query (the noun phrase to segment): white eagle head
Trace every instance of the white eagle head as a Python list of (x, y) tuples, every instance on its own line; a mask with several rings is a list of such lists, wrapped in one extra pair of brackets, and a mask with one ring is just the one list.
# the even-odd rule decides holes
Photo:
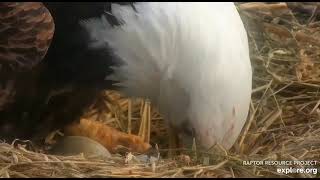
[(118, 81), (122, 92), (129, 96), (147, 98), (156, 106), (171, 126), (178, 130), (193, 129), (197, 140), (203, 147), (208, 148), (217, 143), (228, 149), (234, 144), (246, 120), (251, 96), (252, 72), (249, 54), (247, 34), (236, 8), (233, 3), (201, 2), (141, 2), (131, 6), (112, 5), (112, 15), (121, 22), (121, 26), (111, 26), (105, 17), (88, 20), (81, 23), (87, 29), (92, 39), (92, 48), (110, 48), (114, 54), (124, 64), (118, 67), (114, 67), (114, 73), (107, 78)]

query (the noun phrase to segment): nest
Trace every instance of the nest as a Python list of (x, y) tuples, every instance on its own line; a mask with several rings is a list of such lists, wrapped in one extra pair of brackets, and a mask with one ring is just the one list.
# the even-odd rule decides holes
[[(54, 156), (28, 150), (22, 145), (15, 146), (12, 144), (0, 143), (0, 177), (316, 177), (319, 172), (312, 171), (308, 173), (278, 173), (277, 168), (319, 168), (319, 161), (312, 164), (304, 164), (308, 162), (313, 162), (320, 159), (320, 61), (320, 25), (318, 17), (318, 3), (236, 3), (248, 33), (249, 40), (251, 61), (253, 66), (253, 90), (249, 116), (241, 134), (232, 149), (228, 151), (218, 147), (213, 151), (201, 152), (194, 149), (186, 150), (185, 154), (172, 159), (162, 159), (152, 162), (143, 163), (138, 160), (130, 153), (125, 156), (115, 155), (108, 159), (87, 158), (81, 155), (75, 156)], [(167, 135), (166, 127), (160, 115), (144, 100), (125, 99), (115, 92), (105, 92), (104, 97), (112, 100), (107, 103), (103, 98), (99, 99), (84, 116), (113, 126), (124, 132), (137, 133), (139, 129), (139, 123), (147, 118), (151, 119), (151, 131), (150, 142), (158, 144), (160, 155), (166, 151)], [(280, 162), (290, 162), (295, 164), (281, 164)]]

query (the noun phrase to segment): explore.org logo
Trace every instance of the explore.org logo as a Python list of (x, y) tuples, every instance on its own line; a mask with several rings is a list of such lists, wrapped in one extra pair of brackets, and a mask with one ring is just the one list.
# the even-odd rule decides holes
[[(318, 161), (300, 161), (296, 160), (278, 161), (269, 160), (265, 160), (263, 161), (243, 161), (243, 165), (246, 166), (275, 166), (277, 167), (276, 170), (278, 174), (287, 174), (285, 175), (292, 174), (300, 174), (298, 173), (305, 174), (310, 174), (317, 175), (318, 173), (318, 169), (316, 168), (319, 163)], [(290, 166), (294, 166), (295, 167), (290, 167)]]

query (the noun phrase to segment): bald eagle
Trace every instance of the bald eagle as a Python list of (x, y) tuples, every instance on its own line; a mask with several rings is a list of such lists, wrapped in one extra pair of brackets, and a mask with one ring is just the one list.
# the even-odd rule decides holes
[(0, 137), (14, 136), (14, 134), (17, 134), (16, 128), (19, 124), (24, 126), (24, 121), (13, 116), (23, 116), (19, 112), (20, 106), (15, 106), (16, 100), (21, 94), (25, 94), (26, 91), (30, 92), (31, 88), (27, 89), (25, 85), (28, 84), (27, 88), (34, 85), (24, 77), (28, 74), (44, 59), (52, 40), (55, 28), (52, 17), (48, 9), (40, 2), (1, 2), (0, 5), (0, 119)]
[(88, 32), (91, 39), (89, 47), (96, 50), (101, 49), (109, 50), (122, 65), (112, 67), (114, 72), (105, 78), (116, 82), (121, 92), (130, 97), (140, 97), (150, 99), (164, 117), (175, 134), (183, 138), (186, 144), (191, 144), (193, 135), (202, 147), (209, 148), (218, 143), (228, 149), (233, 145), (241, 130), (246, 120), (251, 96), (252, 75), (247, 36), (243, 23), (234, 4), (229, 2), (218, 3), (214, 2), (141, 2), (133, 4), (135, 6), (111, 4), (111, 13), (122, 25), (114, 26), (107, 20), (105, 15), (81, 22)]
[[(183, 140), (183, 143), (189, 145), (194, 136), (202, 147), (208, 148), (215, 144), (219, 143), (228, 149), (232, 146), (239, 134), (246, 120), (251, 94), (252, 75), (249, 54), (247, 35), (244, 27), (236, 8), (233, 3), (197, 2), (169, 2), (107, 3), (64, 3), (46, 2), (45, 5), (49, 10), (54, 20), (55, 30), (51, 44), (45, 57), (35, 70), (36, 77), (31, 78), (35, 83), (34, 91), (17, 99), (15, 105), (21, 107), (19, 112), (11, 110), (7, 119), (14, 119), (15, 125), (24, 131), (20, 135), (25, 137), (32, 136), (37, 132), (46, 132), (50, 129), (59, 128), (78, 119), (85, 108), (90, 105), (101, 91), (108, 89), (116, 89), (129, 97), (140, 97), (150, 99), (167, 121), (171, 134), (177, 139)], [(60, 91), (64, 93), (54, 93)]]

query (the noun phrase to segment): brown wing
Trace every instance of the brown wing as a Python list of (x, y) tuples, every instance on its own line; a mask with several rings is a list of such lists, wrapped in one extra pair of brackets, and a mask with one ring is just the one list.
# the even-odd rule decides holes
[(54, 22), (48, 9), (40, 2), (1, 2), (0, 5), (0, 64), (1, 68), (0, 71), (18, 71), (27, 70), (31, 68), (43, 59), (50, 45), (54, 32)]

